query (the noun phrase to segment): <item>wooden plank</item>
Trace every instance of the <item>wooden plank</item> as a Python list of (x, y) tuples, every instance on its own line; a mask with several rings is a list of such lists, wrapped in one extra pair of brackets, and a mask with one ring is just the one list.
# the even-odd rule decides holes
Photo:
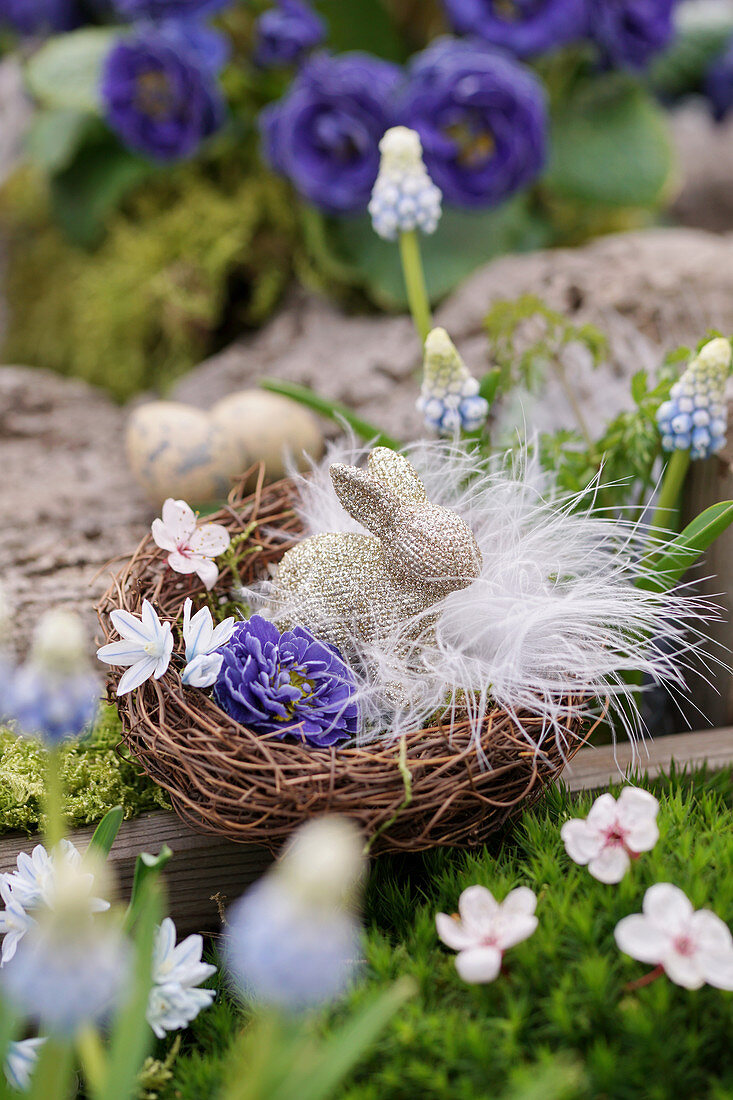
[[(261, 875), (272, 860), (268, 852), (259, 846), (237, 844), (212, 835), (197, 832), (170, 813), (156, 812), (124, 823), (112, 849), (110, 861), (122, 898), (129, 896), (136, 857), (143, 850), (157, 853), (167, 843), (174, 853), (165, 875), (169, 896), (170, 911), (181, 934), (219, 929), (220, 909), (235, 900), (249, 884)], [(713, 770), (733, 763), (733, 727), (658, 738), (640, 747), (634, 755), (629, 744), (584, 747), (562, 774), (571, 791), (592, 790), (617, 781), (637, 769), (652, 777), (668, 769), (673, 759), (679, 767), (706, 764)], [(13, 870), (18, 851), (31, 851), (38, 838), (10, 834), (0, 840), (0, 872)], [(72, 839), (83, 850), (92, 836), (93, 828), (74, 832)]]

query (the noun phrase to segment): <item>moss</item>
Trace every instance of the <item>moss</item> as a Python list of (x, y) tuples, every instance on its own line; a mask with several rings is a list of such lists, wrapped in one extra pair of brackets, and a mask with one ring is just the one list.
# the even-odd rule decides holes
[[(151, 781), (141, 775), (136, 765), (128, 759), (121, 758), (116, 751), (121, 732), (118, 716), (112, 707), (106, 705), (92, 735), (81, 742), (70, 743), (63, 751), (63, 779), (66, 792), (66, 812), (70, 827), (80, 827), (98, 822), (111, 807), (121, 804), (127, 817), (168, 806), (164, 793)], [(42, 825), (43, 750), (37, 742), (20, 738), (8, 729), (0, 730), (0, 832), (23, 831), (30, 833)]]
[[(297, 230), (295, 210), (286, 185), (261, 169), (252, 169), (230, 154), (213, 163), (191, 163), (145, 184), (109, 222), (104, 242), (92, 253), (70, 244), (51, 220), (43, 181), (28, 168), (10, 180), (0, 198), (0, 218), (8, 237), (7, 293), (10, 321), (4, 352), (5, 361), (47, 368), (103, 386), (120, 400), (146, 388), (161, 389), (217, 347), (217, 341), (262, 321), (272, 311), (291, 276)], [(236, 303), (234, 314), (228, 314), (230, 299)]]
[[(418, 989), (338, 1094), (340, 1100), (473, 1100), (504, 1097), (520, 1076), (528, 1084), (535, 1069), (553, 1057), (581, 1066), (582, 1079), (569, 1087), (566, 1100), (636, 1100), (667, 1100), (671, 1095), (721, 1099), (733, 1095), (733, 1048), (730, 1043), (731, 995), (709, 987), (690, 993), (664, 978), (636, 991), (625, 987), (649, 969), (618, 952), (612, 932), (620, 917), (640, 910), (645, 890), (656, 881), (679, 884), (697, 908), (710, 906), (728, 920), (733, 908), (733, 773), (730, 768), (712, 777), (704, 772), (641, 783), (660, 797), (660, 839), (653, 852), (644, 855), (618, 887), (603, 885), (568, 860), (558, 832), (565, 817), (588, 813), (593, 795), (573, 799), (564, 789), (553, 790), (543, 804), (525, 816), (507, 840), (470, 854), (440, 849), (418, 857), (381, 858), (371, 872), (367, 901), (366, 976), (341, 1008), (310, 1023), (325, 1034), (397, 978), (410, 974)], [(489, 886), (499, 898), (521, 883), (532, 887), (538, 895), (539, 927), (533, 936), (507, 953), (505, 974), (489, 986), (468, 986), (455, 973), (454, 954), (441, 946), (435, 932), (435, 912), (454, 912), (461, 891), (475, 882)], [(195, 1023), (174, 1068), (174, 1079), (161, 1095), (164, 1100), (192, 1100), (217, 1095), (233, 1043), (242, 1026), (242, 1012), (228, 996), (222, 980), (222, 995)]]

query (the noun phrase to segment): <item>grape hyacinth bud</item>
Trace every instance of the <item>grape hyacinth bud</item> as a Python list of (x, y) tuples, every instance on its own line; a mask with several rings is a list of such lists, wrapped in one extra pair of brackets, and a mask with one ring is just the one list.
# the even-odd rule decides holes
[(440, 219), (442, 194), (439, 188), (432, 182), (423, 162), (421, 140), (416, 131), (403, 126), (395, 126), (386, 131), (379, 144), (381, 158), (379, 171), (368, 208), (375, 232), (385, 240), (394, 240), (399, 233), (419, 229), (426, 234), (434, 233)]
[(720, 451), (724, 445), (727, 425), (727, 410), (725, 402), (725, 386), (731, 363), (732, 351), (730, 341), (724, 338), (715, 338), (704, 345), (677, 382), (672, 387), (669, 400), (660, 405), (657, 414), (657, 423), (662, 436), (662, 447), (665, 452), (689, 449), (691, 459), (704, 459)]
[(424, 373), (420, 396), (417, 401), (418, 410), (423, 413), (426, 424), (443, 435), (453, 435), (457, 430), (474, 431), (484, 426), (489, 410), (488, 401), (479, 395), (479, 383), (471, 375), (445, 329), (436, 327), (429, 333), (425, 343)]

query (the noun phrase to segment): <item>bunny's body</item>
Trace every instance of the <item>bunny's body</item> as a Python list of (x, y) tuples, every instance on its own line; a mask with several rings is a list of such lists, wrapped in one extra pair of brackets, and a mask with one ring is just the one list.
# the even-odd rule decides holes
[(420, 478), (406, 458), (386, 448), (375, 448), (370, 455), (367, 470), (335, 464), (330, 470), (335, 491), (348, 513), (373, 534), (325, 533), (304, 540), (284, 555), (273, 583), (273, 611), (284, 607), (292, 622), (277, 621), (287, 627), (300, 623), (347, 654), (363, 643), (375, 643), (415, 619), (405, 638), (429, 632), (434, 619), (428, 609), (450, 592), (467, 586), (480, 575), (481, 555), (472, 532), (455, 512), (430, 504)]

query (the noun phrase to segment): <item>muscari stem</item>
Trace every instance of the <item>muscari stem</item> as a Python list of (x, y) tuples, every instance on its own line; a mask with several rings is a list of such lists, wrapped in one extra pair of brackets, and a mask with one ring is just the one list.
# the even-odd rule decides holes
[(63, 784), (61, 774), (61, 754), (58, 746), (54, 746), (47, 749), (45, 764), (45, 786), (44, 797), (46, 817), (45, 833), (49, 851), (64, 838), (66, 825), (64, 810)]
[(431, 309), (426, 287), (418, 237), (416, 230), (408, 230), (399, 234), (399, 247), (409, 306), (422, 346), (433, 326)]
[(651, 530), (652, 538), (656, 538), (659, 532), (670, 529), (673, 514), (677, 507), (685, 478), (690, 464), (690, 454), (689, 450), (675, 450), (667, 464), (651, 524)]
[(79, 1058), (82, 1066), (83, 1073), (92, 1096), (102, 1098), (103, 1090), (106, 1073), (106, 1057), (104, 1047), (99, 1034), (94, 1027), (89, 1026), (82, 1029), (77, 1036), (76, 1041)]

